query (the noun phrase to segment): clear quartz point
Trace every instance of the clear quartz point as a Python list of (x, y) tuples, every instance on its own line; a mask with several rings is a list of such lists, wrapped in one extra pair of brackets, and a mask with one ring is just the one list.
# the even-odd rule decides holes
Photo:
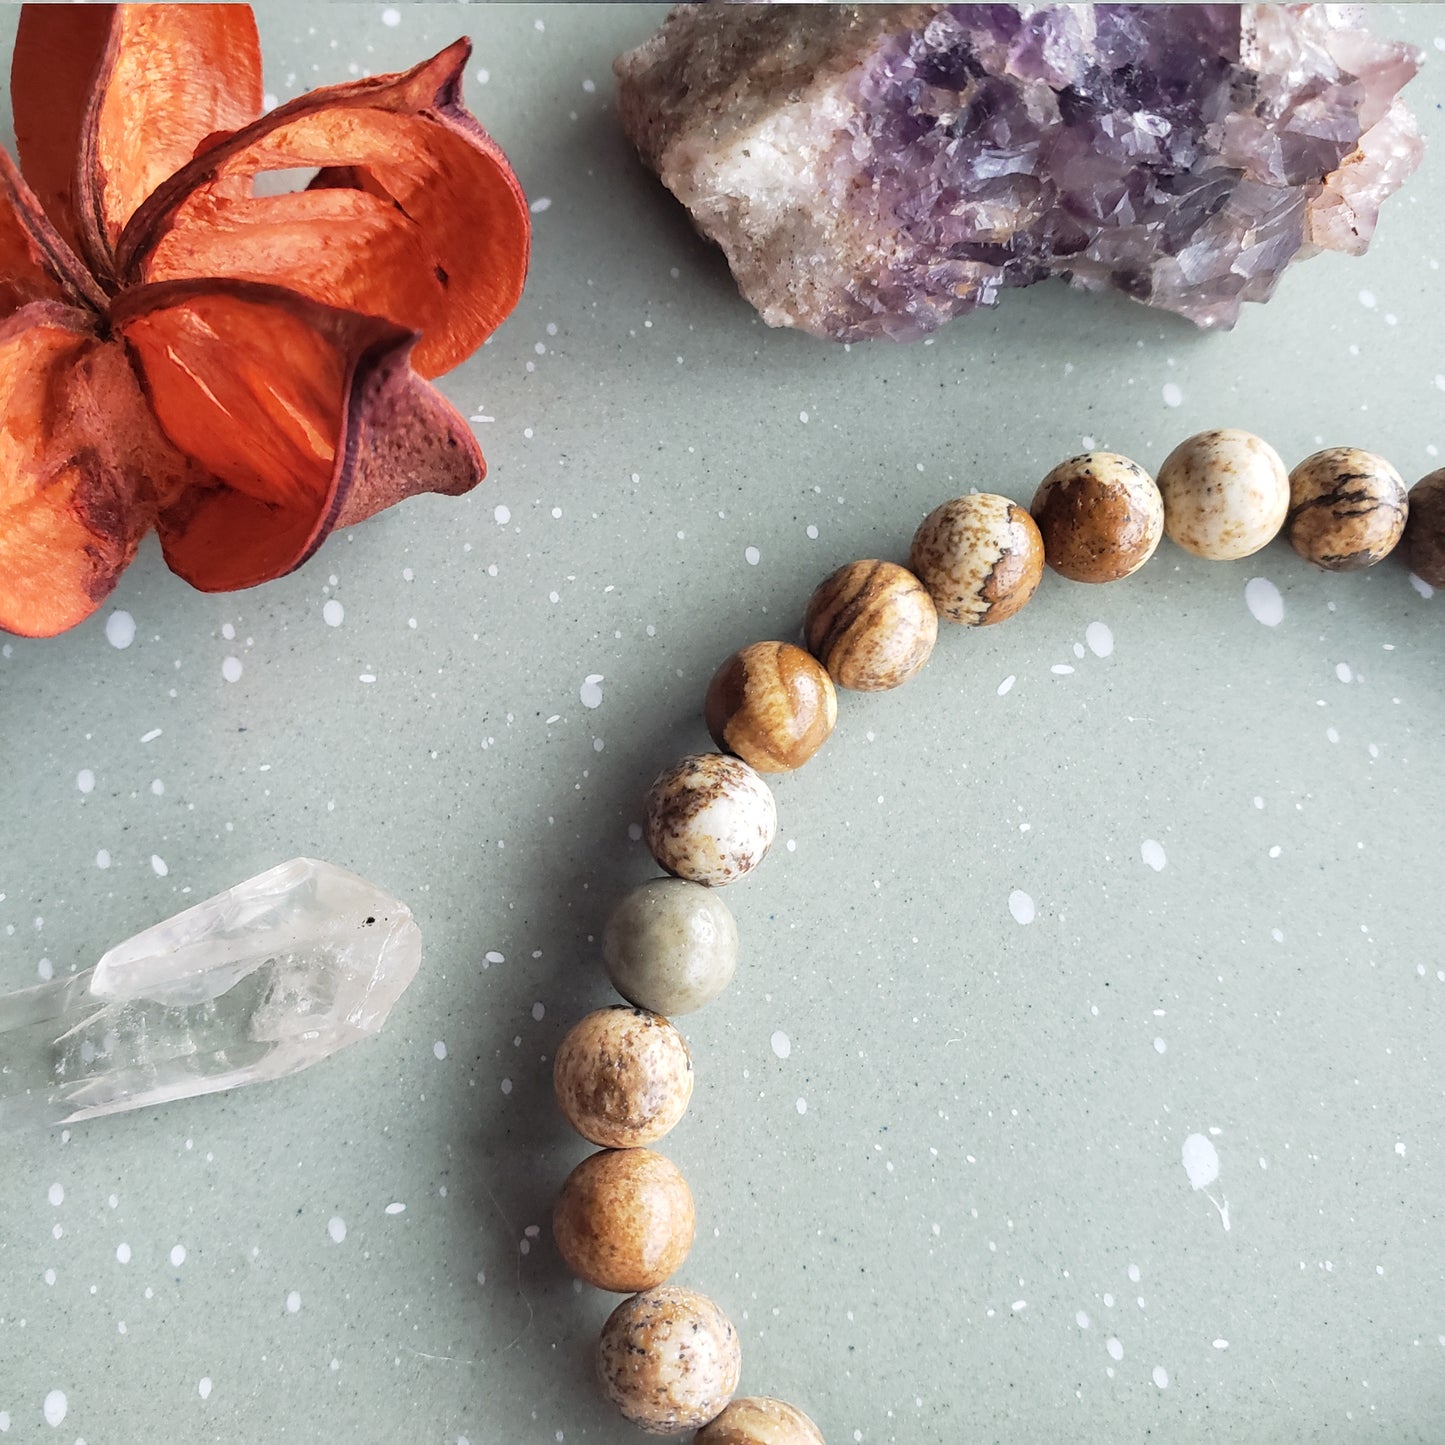
[(0, 997), (0, 1125), (26, 1122), (67, 1123), (284, 1077), (378, 1031), (420, 965), (421, 935), (408, 907), (360, 877), (324, 862), (299, 857), (251, 878), (114, 946), (90, 970)]

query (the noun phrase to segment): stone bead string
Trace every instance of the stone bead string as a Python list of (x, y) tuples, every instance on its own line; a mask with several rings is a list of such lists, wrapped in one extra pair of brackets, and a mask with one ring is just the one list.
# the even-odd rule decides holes
[(824, 1445), (820, 1429), (796, 1407), (769, 1398), (733, 1398), (742, 1366), (737, 1331), (714, 1301), (668, 1281), (690, 1251), (696, 1221), (691, 1191), (678, 1168), (650, 1147), (681, 1119), (694, 1087), (690, 1051), (668, 1016), (697, 1010), (719, 995), (734, 976), (737, 927), (716, 889), (747, 874), (764, 858), (776, 831), (776, 806), (762, 775), (797, 769), (821, 747), (837, 720), (837, 687), (873, 692), (897, 687), (920, 670), (934, 647), (940, 618), (970, 626), (1002, 622), (1030, 601), (1047, 565), (1084, 584), (1120, 580), (1141, 568), (1164, 535), (1201, 557), (1229, 561), (1256, 553), (1282, 530), (1301, 557), (1324, 569), (1347, 572), (1376, 564), (1399, 544), (1408, 566), (1426, 583), (1445, 587), (1445, 467), (1429, 474), (1408, 493), (1396, 469), (1378, 456), (1345, 446), (1317, 452), (1289, 472), (1269, 444), (1241, 430), (1219, 430), (1192, 436), (1169, 454), (1155, 479), (1125, 456), (1095, 451), (1065, 460), (1043, 479), (1028, 511), (999, 495), (975, 494), (946, 502), (927, 516), (913, 537), (908, 568), (878, 559), (843, 565), (817, 587), (805, 609), (803, 649), (783, 642), (760, 641), (727, 658), (708, 685), (703, 717), (720, 752), (687, 756), (657, 777), (646, 799), (645, 841), (667, 877), (644, 883), (622, 899), (604, 929), (603, 956), (612, 983), (627, 1002), (590, 1013), (570, 1030), (555, 1056), (554, 1084), (561, 1111), (584, 1138), (603, 1147), (576, 1167), (563, 1185), (552, 1219), (557, 1248), (576, 1277), (599, 1288), (628, 1295), (605, 1322), (596, 1356), (600, 1387), (626, 1418), (654, 1436), (698, 1430), (694, 1445)]

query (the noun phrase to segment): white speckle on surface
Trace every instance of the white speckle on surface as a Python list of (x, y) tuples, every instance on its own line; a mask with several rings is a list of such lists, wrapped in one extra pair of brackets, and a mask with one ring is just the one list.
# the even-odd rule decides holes
[(183, 1245), (179, 1244), (172, 1247), (169, 1257), (172, 1267), (179, 1268), (184, 1262), (187, 1256), (187, 1251)]
[(202, 1400), (207, 1400), (211, 1394), (212, 1388), (212, 1382), (209, 1376), (200, 1378), (198, 1385), (198, 1391), (199, 1395)]
[(475, 73), (475, 78), (478, 84), (485, 85), (489, 83), (490, 79), (490, 73), (488, 69), (481, 67)]
[(107, 849), (102, 848), (97, 851), (95, 859), (96, 866), (101, 869), (108, 869), (111, 865), (112, 860), (111, 855)]
[(1130, 1281), (1136, 1284), (1140, 1282), (1141, 1276), (1141, 1272), (1139, 1266), (1132, 1262), (1128, 1267), (1127, 1272)]
[(333, 1242), (339, 1244), (343, 1242), (347, 1235), (347, 1227), (344, 1220), (339, 1216), (334, 1216), (329, 1220), (327, 1228), (329, 1236)]
[(750, 545), (745, 548), (744, 555), (746, 561), (749, 565), (756, 566), (760, 563), (760, 550), (755, 546)]
[(405, 1212), (406, 1206), (403, 1202), (396, 1201), (391, 1203), (386, 1206), (385, 1211), (386, 1215), (398, 1215)]
[(1009, 895), (1008, 904), (1010, 912), (1015, 921), (1021, 925), (1026, 925), (1032, 923), (1036, 915), (1036, 910), (1033, 898), (1027, 893), (1016, 888)]
[(433, 1043), (433, 1053), (437, 1060), (444, 1060), (447, 1056), (447, 1047), (444, 1041), (438, 1040)]
[(1096, 657), (1103, 658), (1110, 656), (1114, 650), (1114, 639), (1112, 631), (1109, 626), (1101, 621), (1095, 621), (1088, 624), (1085, 637), (1088, 647)]
[(493, 514), (495, 522), (500, 526), (505, 526), (510, 523), (512, 514), (509, 507), (504, 504), (499, 504), (494, 507)]
[(1156, 1365), (1152, 1371), (1152, 1379), (1157, 1388), (1162, 1390), (1167, 1388), (1169, 1383), (1169, 1376), (1167, 1370), (1161, 1365)]
[(79, 770), (76, 779), (76, 786), (82, 794), (89, 794), (95, 788), (95, 773), (89, 768)]
[(1084, 1310), (1079, 1310), (1076, 1314), (1076, 1323), (1080, 1329), (1089, 1329), (1090, 1321), (1088, 1314)]
[(795, 1107), (797, 1112), (800, 1116), (806, 1114), (808, 1107), (807, 1100), (803, 1096), (796, 1099)]
[(1407, 1153), (1406, 1144), (1402, 1141), (1397, 1141), (1394, 1147), (1395, 1154), (1402, 1157)]
[(541, 214), (550, 209), (552, 202), (550, 197), (543, 196), (537, 198), (531, 202), (529, 209), (532, 214)]
[(221, 664), (221, 671), (223, 679), (230, 684), (239, 680), (243, 672), (243, 666), (240, 660), (234, 656), (227, 656)]
[(601, 706), (603, 698), (601, 683), (605, 680), (602, 674), (589, 674), (585, 678), (579, 692), (580, 700), (583, 706), (590, 709), (595, 709)]
[(1124, 1351), (1122, 1344), (1117, 1337), (1111, 1336), (1106, 1340), (1106, 1348), (1110, 1357), (1117, 1362), (1123, 1359)]
[(222, 638), (229, 641), (234, 640), (236, 633), (234, 625), (228, 622), (221, 626), (221, 634)]
[(150, 861), (153, 872), (159, 877), (163, 877), (167, 876), (169, 871), (167, 863), (158, 855), (152, 853)]
[(1433, 586), (1412, 572), (1409, 576), (1410, 584), (1419, 595), (1427, 600), (1433, 596), (1435, 590)]
[(531, 1015), (534, 1021), (540, 1022), (545, 1016), (545, 1005), (539, 1001), (532, 1004)]
[(1226, 1339), (1218, 1338), (1212, 1342), (1213, 1346), (1216, 1350), (1227, 1350), (1229, 1347), (1229, 1343)]
[(505, 1095), (510, 1095), (513, 1090), (513, 1080), (509, 1077), (504, 1077), (500, 1083), (500, 1091)]
[(139, 739), (143, 743), (148, 743), (162, 736), (162, 729), (156, 728), (148, 731)]
[(382, 11), (381, 16), (382, 23), (388, 27), (394, 28), (400, 25), (401, 21), (401, 16), (398, 9), (391, 7), (387, 7)]
[(111, 613), (105, 622), (105, 634), (110, 644), (117, 649), (124, 649), (131, 646), (135, 638), (136, 626), (133, 616), (127, 611), (118, 610)]
[(1056, 675), (1064, 676), (1073, 674), (1075, 670), (1070, 664), (1054, 664), (1051, 668), (1051, 672)]
[(324, 623), (332, 627), (338, 627), (342, 624), (345, 614), (343, 604), (335, 598), (331, 598), (324, 603), (322, 611)]
[(1265, 577), (1255, 577), (1248, 580), (1245, 587), (1245, 598), (1248, 609), (1257, 621), (1266, 626), (1273, 627), (1279, 625), (1284, 615), (1284, 602), (1278, 587)]
[(771, 1037), (771, 1048), (778, 1059), (788, 1059), (791, 1052), (791, 1042), (786, 1032), (779, 1030), (773, 1033)]
[(1156, 839), (1145, 839), (1141, 844), (1140, 850), (1142, 861), (1149, 867), (1157, 872), (1162, 871), (1167, 863), (1167, 858), (1164, 848)]
[(151, 781), (150, 790), (153, 795), (158, 797), (164, 795), (165, 791), (165, 783), (158, 778)]
[(1162, 1055), (1167, 1052), (1167, 1042), (1161, 1037), (1155, 1037), (1153, 1041), (1153, 1047), (1158, 1054)]
[(295, 1314), (299, 1312), (301, 1307), (301, 1297), (298, 1291), (293, 1290), (286, 1296), (285, 1307), (286, 1311), (291, 1314)]
[(120, 1264), (125, 1265), (130, 1262), (132, 1255), (131, 1248), (128, 1243), (122, 1242), (117, 1247), (115, 1253), (115, 1258)]
[(1196, 1133), (1187, 1137), (1182, 1146), (1182, 1160), (1192, 1188), (1197, 1191), (1205, 1189), (1218, 1180), (1220, 1173), (1220, 1162), (1216, 1148), (1207, 1136)]
[(58, 1182), (51, 1184), (48, 1191), (48, 1199), (50, 1204), (54, 1207), (58, 1207), (63, 1203), (65, 1195), (63, 1186)]
[(1016, 675), (1010, 674), (999, 684), (996, 690), (998, 696), (1003, 696), (1007, 694), (1015, 684), (1016, 680)]
[(54, 970), (52, 961), (46, 957), (42, 957), (37, 964), (37, 974), (40, 979), (44, 981), (48, 981), (53, 978)]
[(1374, 309), (1377, 304), (1377, 299), (1374, 293), (1368, 289), (1362, 289), (1358, 294), (1359, 303), (1367, 309)]
[(43, 1412), (47, 1424), (54, 1428), (58, 1427), (66, 1417), (68, 1406), (67, 1397), (63, 1391), (56, 1389), (49, 1392), (44, 1399)]
[(1179, 386), (1172, 382), (1166, 382), (1161, 389), (1161, 395), (1165, 405), (1172, 408), (1180, 406), (1183, 400), (1183, 394)]
[(1351, 683), (1353, 675), (1350, 666), (1344, 662), (1336, 663), (1335, 669), (1335, 673), (1338, 680), (1343, 683)]
[(10, 1425), (10, 1417), (8, 1412), (0, 1411), (0, 1433), (8, 1432)]

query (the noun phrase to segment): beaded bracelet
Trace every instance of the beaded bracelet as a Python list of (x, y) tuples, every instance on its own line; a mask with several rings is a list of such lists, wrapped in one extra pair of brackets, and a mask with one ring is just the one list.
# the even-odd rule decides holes
[(976, 493), (944, 503), (927, 516), (913, 537), (908, 568), (878, 559), (848, 563), (821, 582), (806, 606), (802, 648), (784, 642), (756, 642), (726, 659), (707, 687), (703, 718), (720, 752), (687, 756), (657, 777), (646, 798), (645, 841), (668, 876), (644, 883), (622, 899), (603, 930), (603, 958), (612, 983), (628, 1004), (595, 1010), (569, 1030), (554, 1059), (554, 1086), (562, 1113), (583, 1137), (603, 1148), (574, 1168), (561, 1189), (552, 1220), (558, 1251), (577, 1278), (627, 1296), (605, 1322), (596, 1358), (601, 1389), (629, 1421), (655, 1436), (698, 1430), (694, 1445), (824, 1445), (821, 1431), (801, 1410), (772, 1398), (733, 1398), (742, 1364), (736, 1330), (718, 1305), (694, 1291), (667, 1283), (691, 1249), (696, 1215), (690, 1189), (676, 1165), (649, 1148), (679, 1121), (692, 1095), (693, 1075), (688, 1046), (667, 1017), (699, 1009), (723, 992), (737, 967), (737, 926), (715, 889), (747, 874), (763, 859), (777, 830), (774, 799), (761, 774), (792, 771), (825, 742), (836, 722), (837, 690), (876, 691), (897, 687), (921, 669), (934, 649), (939, 617), (966, 625), (990, 625), (1011, 617), (1035, 594), (1046, 563), (1066, 578), (1084, 583), (1116, 581), (1140, 569), (1164, 535), (1203, 558), (1232, 561), (1259, 551), (1282, 530), (1301, 557), (1326, 570), (1347, 571), (1375, 565), (1399, 545), (1411, 571), (1431, 586), (1445, 586), (1445, 467), (1406, 489), (1397, 471), (1381, 457), (1346, 446), (1316, 452), (1289, 473), (1270, 445), (1245, 431), (1219, 430), (1191, 436), (1168, 456), (1155, 479), (1125, 456), (1095, 451), (1065, 460), (1043, 479), (1028, 511), (1000, 496)]

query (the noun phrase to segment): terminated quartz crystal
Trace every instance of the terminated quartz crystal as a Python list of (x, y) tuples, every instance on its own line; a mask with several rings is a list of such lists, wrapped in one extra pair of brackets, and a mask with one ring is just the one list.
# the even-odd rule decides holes
[(832, 339), (915, 338), (1017, 286), (1060, 275), (1087, 289), (1113, 288), (1206, 326), (1232, 326), (1244, 300), (1266, 301), (1290, 261), (1323, 249), (1363, 253), (1383, 202), (1416, 167), (1422, 150), (1413, 118), (1396, 95), (1421, 63), (1414, 48), (1370, 37), (1355, 7), (1328, 5), (1105, 5), (679, 6), (652, 40), (617, 60), (622, 125), (642, 156), (725, 253), (743, 293), (770, 325), (795, 326)]
[(31, 1119), (67, 1123), (286, 1076), (378, 1031), (420, 964), (421, 934), (407, 907), (363, 879), (325, 862), (299, 858), (266, 871), (109, 949), (93, 969), (0, 998), (0, 1124)]

